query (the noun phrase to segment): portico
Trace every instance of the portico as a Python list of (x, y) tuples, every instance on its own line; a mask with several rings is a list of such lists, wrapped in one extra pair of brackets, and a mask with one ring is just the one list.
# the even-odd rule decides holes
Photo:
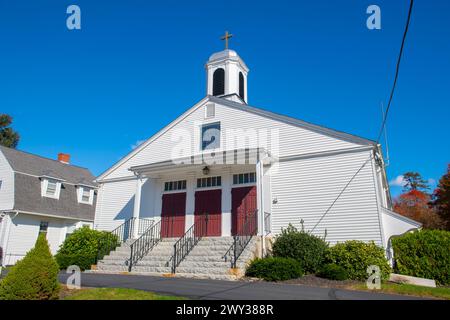
[[(208, 219), (208, 226), (205, 236), (231, 236), (236, 234), (251, 214), (258, 223), (258, 234), (262, 234), (264, 227), (264, 206), (262, 194), (265, 188), (271, 188), (268, 179), (264, 179), (264, 162), (267, 170), (270, 165), (270, 158), (265, 150), (236, 150), (215, 152), (213, 156), (211, 152), (195, 156), (129, 168), (137, 177), (133, 213), (136, 223), (142, 218), (152, 218), (155, 222), (161, 220), (161, 237), (179, 237), (195, 223), (203, 219)], [(135, 231), (134, 238), (139, 237)]]

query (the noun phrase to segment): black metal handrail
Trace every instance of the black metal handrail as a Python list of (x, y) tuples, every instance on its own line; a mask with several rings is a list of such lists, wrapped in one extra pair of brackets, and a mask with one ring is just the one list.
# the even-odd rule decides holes
[[(137, 226), (138, 230), (138, 235), (143, 234), (153, 223), (153, 219), (143, 219), (139, 218), (131, 217), (112, 231), (107, 233), (107, 235), (100, 240), (99, 247), (96, 259), (96, 263), (100, 260), (105, 256), (122, 244), (133, 237), (134, 231)], [(138, 223), (136, 227), (136, 219), (138, 219)]]
[(172, 263), (172, 273), (176, 273), (176, 269), (183, 260), (195, 246), (199, 242), (201, 238), (207, 235), (209, 215), (206, 213), (197, 218), (197, 219), (194, 223), (174, 245), (174, 251), (173, 255), (171, 259)]
[(226, 262), (228, 257), (231, 257), (231, 267), (236, 269), (238, 259), (252, 238), (256, 234), (257, 228), (257, 209), (251, 213), (245, 216), (244, 221), (242, 228), (238, 228), (237, 233), (233, 238), (233, 243), (225, 254), (224, 258)]
[(127, 240), (132, 237), (133, 233), (134, 225), (134, 218), (130, 218), (110, 232), (107, 233), (105, 237), (103, 237), (100, 241), (96, 259), (96, 263), (113, 250), (119, 246)]
[(154, 221), (153, 219), (149, 218), (139, 218), (138, 233), (138, 235), (141, 235), (147, 231), (153, 225)]
[(130, 245), (130, 257), (128, 261), (127, 260), (128, 266), (128, 271), (131, 272), (133, 266), (145, 256), (148, 252), (152, 250), (157, 243), (161, 241), (161, 221), (157, 221), (159, 222), (154, 223), (135, 241)]

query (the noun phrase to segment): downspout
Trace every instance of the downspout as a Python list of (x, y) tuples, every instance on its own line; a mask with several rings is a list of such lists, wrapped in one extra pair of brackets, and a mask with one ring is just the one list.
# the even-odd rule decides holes
[(265, 239), (266, 241), (265, 226), (265, 219), (264, 198), (263, 180), (264, 176), (264, 160), (270, 158), (270, 157), (266, 152), (264, 156), (262, 159), (260, 159), (257, 165), (260, 169), (256, 171), (259, 172), (258, 177), (259, 183), (258, 187), (260, 190), (260, 205), (261, 211), (260, 215), (261, 219), (261, 228), (262, 233), (261, 238), (262, 242), (261, 249), (261, 255), (263, 258), (266, 254), (266, 244)]
[(6, 258), (8, 251), (9, 244), (10, 232), (11, 224), (13, 223), (13, 219), (15, 219), (19, 213), (20, 212), (16, 211), (14, 212), (9, 212), (11, 213), (15, 213), (14, 216), (10, 215), (10, 220), (6, 230), (5, 231), (5, 246), (3, 251), (4, 257), (5, 259), (2, 259), (2, 265), (5, 265), (6, 259)]
[(259, 217), (260, 215), (261, 237), (261, 257), (265, 256), (266, 247), (265, 249), (265, 230), (264, 215), (263, 186), (262, 180), (263, 176), (263, 169), (262, 160), (260, 159), (257, 163), (257, 171), (256, 169), (258, 176), (258, 184), (257, 189), (258, 187), (260, 196), (259, 198), (259, 206), (260, 210)]

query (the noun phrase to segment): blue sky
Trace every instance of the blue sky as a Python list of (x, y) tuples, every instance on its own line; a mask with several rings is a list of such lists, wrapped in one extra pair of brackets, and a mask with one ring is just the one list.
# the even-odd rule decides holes
[[(14, 116), (14, 128), (21, 133), (20, 149), (52, 158), (59, 152), (71, 153), (74, 164), (90, 168), (96, 176), (128, 153), (137, 142), (148, 138), (206, 95), (204, 65), (210, 54), (224, 49), (220, 37), (226, 29), (235, 34), (229, 45), (238, 52), (250, 68), (248, 88), (249, 104), (375, 140), (381, 124), (380, 102), (386, 103), (393, 78), (397, 56), (409, 4), (409, 0), (371, 1), (157, 1), (92, 1), (72, 0), (10, 1), (0, 0), (0, 112)], [(390, 181), (407, 171), (420, 171), (426, 179), (438, 180), (445, 170), (450, 158), (448, 122), (450, 118), (450, 28), (448, 20), (450, 1), (416, 1), (397, 88), (387, 126), (390, 156), (388, 174)], [(71, 4), (79, 5), (82, 13), (81, 30), (69, 31), (66, 27), (66, 8)], [(373, 3), (381, 7), (382, 30), (367, 30), (366, 25), (366, 8)], [(393, 195), (398, 194), (400, 187), (392, 187)]]

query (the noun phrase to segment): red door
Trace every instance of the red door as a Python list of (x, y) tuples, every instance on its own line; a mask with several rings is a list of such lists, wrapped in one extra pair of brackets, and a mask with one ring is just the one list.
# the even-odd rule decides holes
[(185, 230), (185, 221), (186, 199), (186, 193), (171, 193), (169, 194), (163, 194), (162, 200), (161, 223), (161, 237), (180, 237), (184, 234)]
[(195, 194), (195, 223), (199, 226), (196, 230), (197, 235), (208, 236), (221, 236), (221, 190), (208, 190), (204, 191), (197, 191)]
[[(242, 234), (243, 230), (242, 229), (244, 225), (249, 219), (251, 216), (252, 220), (252, 225), (248, 224), (248, 230), (256, 230), (256, 223), (257, 197), (256, 186), (251, 187), (241, 187), (232, 189), (232, 235)], [(249, 232), (254, 234), (256, 232)]]

